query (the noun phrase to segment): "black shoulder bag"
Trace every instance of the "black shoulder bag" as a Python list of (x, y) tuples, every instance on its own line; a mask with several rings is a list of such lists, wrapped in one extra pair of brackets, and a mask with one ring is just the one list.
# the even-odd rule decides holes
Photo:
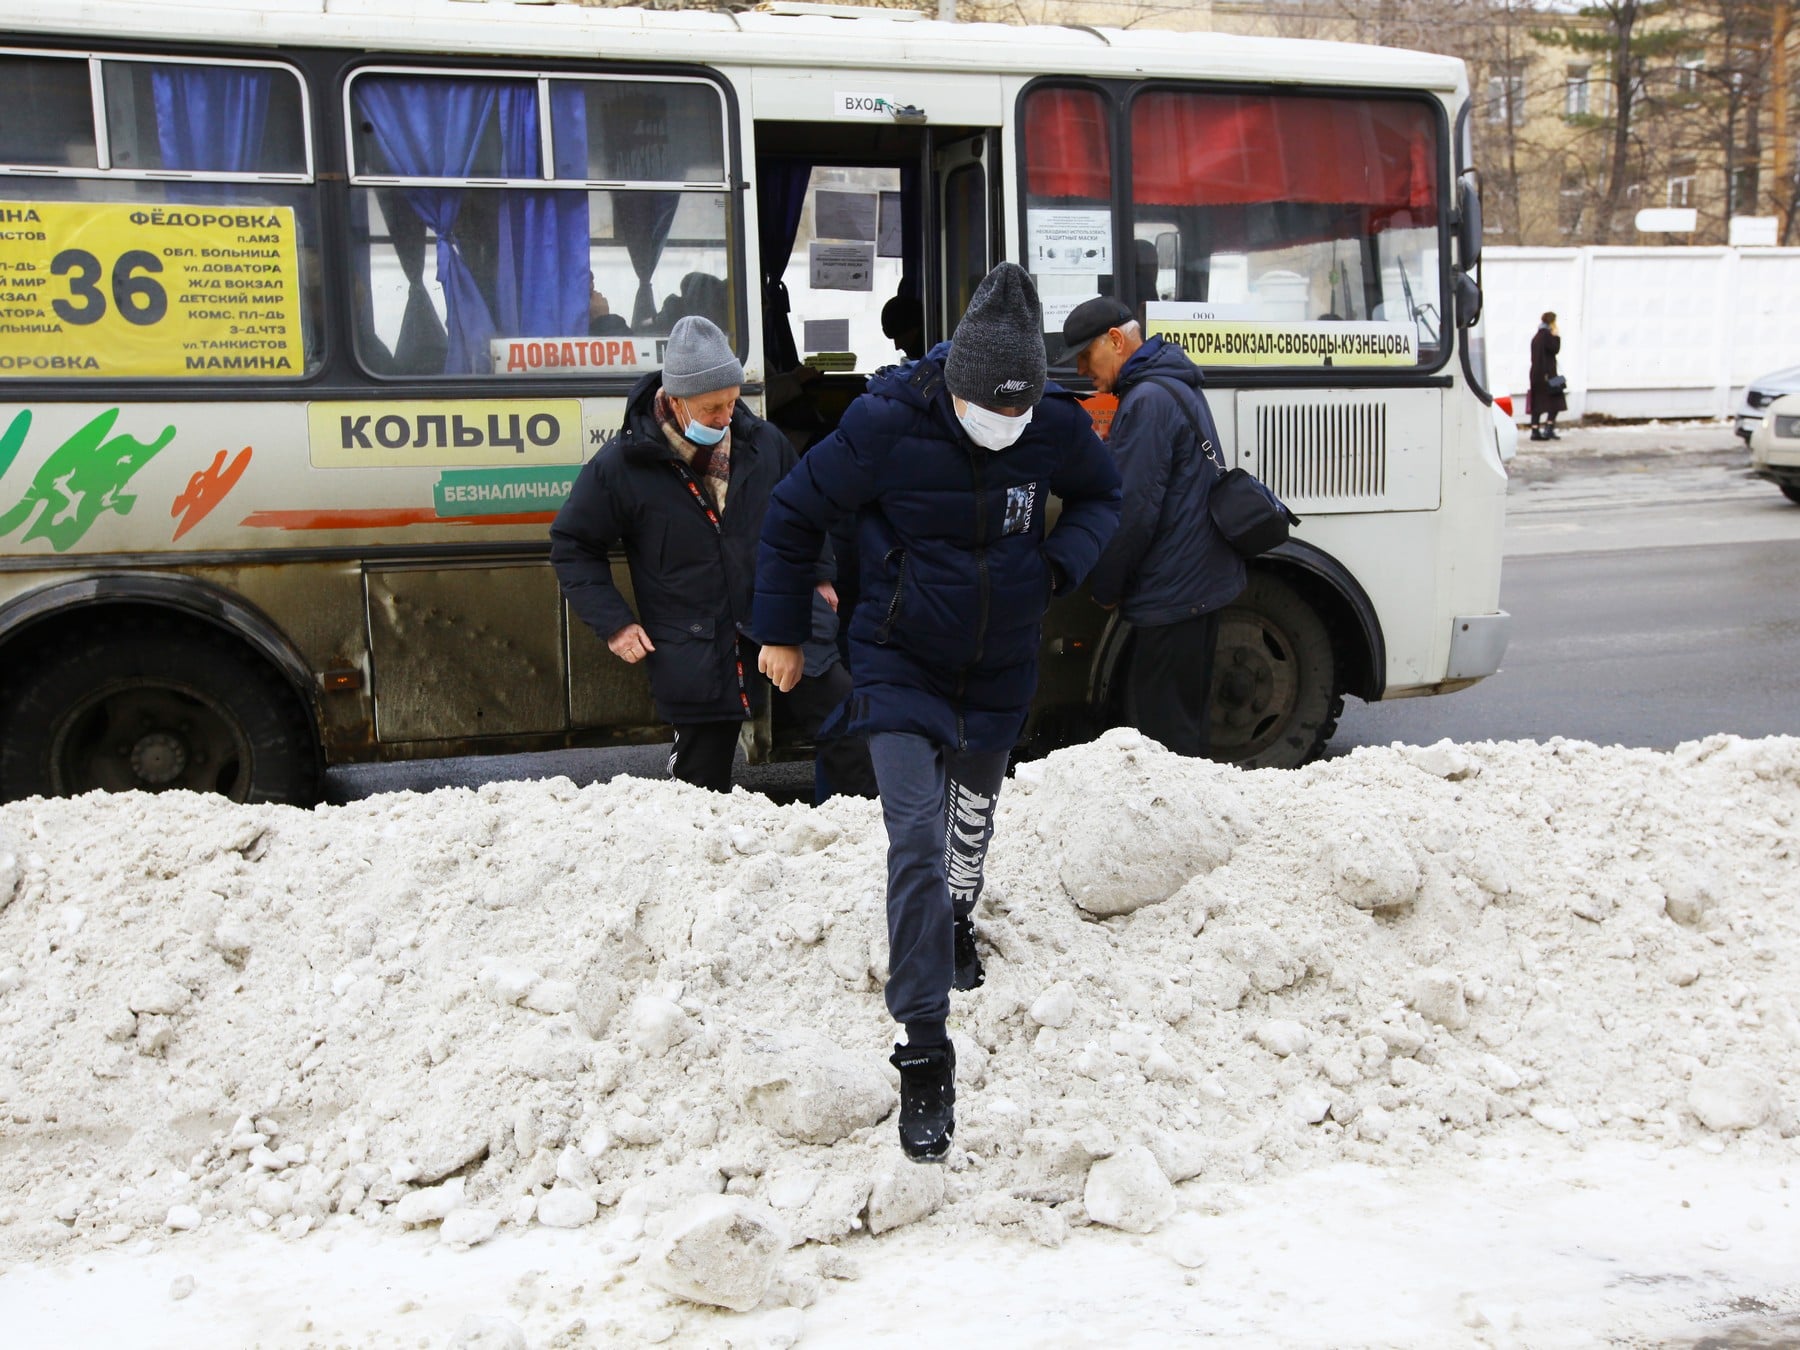
[(1153, 378), (1152, 382), (1169, 390), (1193, 431), (1198, 450), (1220, 473), (1209, 494), (1208, 509), (1214, 525), (1239, 556), (1248, 559), (1265, 553), (1288, 540), (1290, 527), (1301, 522), (1269, 488), (1243, 467), (1226, 468), (1212, 439), (1203, 433), (1198, 420), (1180, 393), (1182, 387), (1171, 381)]

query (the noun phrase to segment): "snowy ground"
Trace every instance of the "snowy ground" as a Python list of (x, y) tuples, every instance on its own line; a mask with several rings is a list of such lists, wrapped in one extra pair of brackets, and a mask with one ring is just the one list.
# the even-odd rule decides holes
[(949, 1167), (911, 1167), (893, 1143), (882, 976), (881, 829), (871, 804), (839, 801), (817, 811), (631, 779), (580, 789), (559, 781), (386, 797), (308, 813), (169, 795), (0, 806), (0, 1316), (8, 1346), (1171, 1345), (1394, 1347), (1780, 1344), (1733, 1324), (1797, 1328), (1800, 1287), (1800, 884), (1794, 882), (1800, 741), (1716, 738), (1664, 754), (1563, 743), (1366, 750), (1286, 775), (1191, 763), (1116, 733), (1033, 766), (1006, 789), (980, 924), (990, 946), (988, 986), (956, 1001), (960, 1127)]

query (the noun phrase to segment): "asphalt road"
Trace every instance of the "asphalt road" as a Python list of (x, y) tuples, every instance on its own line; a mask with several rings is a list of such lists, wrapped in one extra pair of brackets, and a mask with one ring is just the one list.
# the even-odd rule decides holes
[[(1800, 507), (1745, 471), (1749, 456), (1726, 429), (1653, 427), (1572, 432), (1548, 454), (1528, 444), (1511, 482), (1502, 603), (1514, 616), (1513, 636), (1500, 673), (1470, 690), (1447, 696), (1366, 704), (1351, 698), (1328, 754), (1398, 741), (1570, 738), (1660, 749), (1722, 731), (1751, 736), (1800, 732)], [(566, 775), (578, 783), (665, 774), (666, 747), (651, 746), (351, 767), (330, 772), (330, 795), (340, 801), (382, 792)], [(810, 791), (810, 764), (740, 769), (741, 785), (792, 800)]]
[(1514, 632), (1499, 674), (1454, 696), (1365, 704), (1350, 699), (1330, 752), (1400, 741), (1568, 738), (1661, 749), (1723, 731), (1749, 736), (1800, 733), (1800, 508), (1734, 462), (1688, 467), (1686, 460), (1666, 457), (1646, 463), (1581, 460), (1553, 479), (1515, 485), (1509, 515), (1501, 605), (1514, 615)]

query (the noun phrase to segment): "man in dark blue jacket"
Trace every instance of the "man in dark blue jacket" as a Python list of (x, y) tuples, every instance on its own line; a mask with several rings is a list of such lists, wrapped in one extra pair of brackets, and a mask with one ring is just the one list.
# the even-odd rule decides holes
[(1091, 575), (1093, 599), (1108, 609), (1118, 606), (1135, 631), (1126, 676), (1125, 719), (1176, 754), (1203, 757), (1209, 748), (1210, 695), (1219, 611), (1241, 593), (1247, 581), (1243, 561), (1214, 526), (1209, 509), (1210, 492), (1224, 470), (1218, 436), (1202, 390), (1203, 375), (1182, 350), (1158, 337), (1146, 341), (1130, 309), (1102, 296), (1075, 307), (1064, 323), (1065, 358), (1074, 356), (1078, 372), (1120, 399), (1107, 442), (1124, 481), (1121, 525)]
[[(753, 630), (763, 642), (762, 669), (784, 690), (798, 675), (810, 601), (809, 565), (832, 523), (853, 516), (860, 562), (860, 597), (850, 622), (852, 731), (868, 731), (888, 837), (889, 1010), (907, 1031), (893, 1058), (902, 1076), (900, 1139), (908, 1157), (941, 1159), (954, 1129), (954, 1055), (946, 1030), (950, 988), (975, 988), (983, 980), (972, 921), (1000, 785), (1035, 689), (1041, 621), (1051, 598), (1080, 584), (1117, 525), (1118, 475), (1083, 409), (1068, 392), (1046, 385), (1040, 303), (1027, 273), (1003, 263), (982, 281), (952, 339), (914, 362), (877, 375), (834, 433), (813, 447), (775, 491), (762, 533)], [(1052, 493), (1063, 501), (1057, 526), (1046, 532), (1046, 507)]]

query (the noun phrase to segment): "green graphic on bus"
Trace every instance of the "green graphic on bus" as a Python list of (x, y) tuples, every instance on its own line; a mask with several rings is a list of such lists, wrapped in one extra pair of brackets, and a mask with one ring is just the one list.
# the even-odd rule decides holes
[[(174, 426), (166, 426), (154, 442), (144, 442), (125, 434), (108, 436), (120, 410), (115, 408), (97, 415), (50, 454), (21, 498), (0, 519), (0, 538), (10, 534), (23, 524), (30, 523), (20, 542), (45, 539), (57, 553), (75, 546), (103, 513), (129, 514), (137, 499), (124, 491), (132, 478), (176, 435)], [(0, 470), (7, 466), (21, 447), (32, 420), (29, 409), (18, 413), (0, 441)]]

